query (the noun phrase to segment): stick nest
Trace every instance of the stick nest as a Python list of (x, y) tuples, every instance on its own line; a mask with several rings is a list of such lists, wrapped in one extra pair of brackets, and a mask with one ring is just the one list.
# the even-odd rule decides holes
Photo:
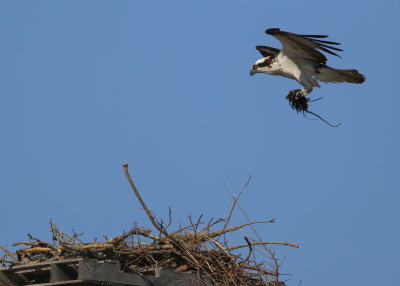
[[(22, 247), (13, 253), (0, 245), (4, 253), (0, 261), (1, 266), (7, 266), (69, 259), (74, 258), (88, 258), (98, 261), (107, 261), (117, 263), (123, 272), (135, 272), (139, 274), (154, 275), (156, 270), (162, 267), (174, 269), (178, 272), (195, 272), (205, 285), (225, 286), (230, 285), (271, 285), (271, 283), (278, 285), (279, 269), (281, 264), (275, 256), (274, 245), (284, 245), (298, 248), (298, 245), (286, 242), (268, 241), (263, 241), (255, 231), (254, 224), (261, 224), (274, 223), (275, 219), (263, 221), (252, 221), (238, 226), (228, 227), (234, 209), (238, 204), (238, 196), (233, 196), (233, 202), (228, 217), (216, 220), (212, 219), (207, 222), (202, 221), (201, 215), (195, 223), (190, 216), (188, 225), (172, 232), (167, 230), (171, 220), (167, 225), (162, 221), (157, 221), (152, 213), (148, 209), (130, 178), (126, 165), (124, 165), (125, 172), (137, 197), (141, 203), (156, 231), (152, 231), (148, 228), (134, 226), (131, 230), (119, 236), (111, 238), (104, 237), (103, 242), (93, 241), (88, 243), (81, 240), (83, 233), (76, 233), (68, 234), (59, 230), (54, 223), (50, 221), (51, 242), (46, 242), (28, 234), (29, 241), (13, 243), (12, 247)], [(249, 227), (258, 239), (252, 239), (244, 236), (241, 244), (230, 245), (231, 234)], [(256, 258), (260, 255), (264, 259), (260, 261)]]

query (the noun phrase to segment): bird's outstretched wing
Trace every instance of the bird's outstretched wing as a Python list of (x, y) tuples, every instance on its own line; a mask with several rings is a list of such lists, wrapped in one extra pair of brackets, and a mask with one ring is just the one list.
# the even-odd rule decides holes
[(319, 39), (329, 37), (325, 35), (301, 35), (288, 32), (282, 31), (278, 28), (272, 28), (265, 31), (266, 33), (271, 35), (278, 39), (282, 44), (282, 52), (292, 59), (303, 59), (312, 60), (317, 62), (321, 64), (326, 64), (327, 58), (317, 49), (339, 57), (341, 57), (331, 50), (339, 51), (343, 51), (342, 50), (331, 45), (340, 45), (340, 43), (322, 40)]
[(279, 54), (280, 50), (278, 49), (266, 46), (256, 46), (256, 49), (260, 52), (262, 56), (266, 57), (271, 56), (275, 56)]

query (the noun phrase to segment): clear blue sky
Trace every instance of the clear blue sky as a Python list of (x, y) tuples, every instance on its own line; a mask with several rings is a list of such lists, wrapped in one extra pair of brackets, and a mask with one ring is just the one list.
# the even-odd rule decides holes
[[(252, 173), (253, 179), (241, 202), (253, 220), (277, 217), (278, 223), (258, 229), (266, 240), (290, 241), (302, 245), (301, 249), (277, 248), (280, 257), (287, 256), (283, 270), (294, 275), (287, 285), (327, 286), (334, 285), (399, 285), (398, 271), (400, 251), (399, 114), (399, 1), (62, 1), (0, 1), (0, 127), (1, 244), (10, 246), (13, 242), (25, 240), (27, 232), (45, 239), (50, 239), (46, 222), (51, 218), (64, 230), (85, 231), (88, 240), (106, 233), (112, 236), (130, 228), (131, 224), (150, 225), (130, 190), (122, 171), (122, 162), (128, 162), (135, 181), (151, 209), (165, 219), (170, 205), (176, 221), (186, 221), (187, 214), (225, 217), (231, 204), (223, 184), (234, 193), (238, 192)], [(319, 121), (309, 121), (290, 109), (285, 97), (289, 90), (301, 87), (296, 82), (283, 78), (264, 75), (249, 76), (250, 65), (261, 56), (253, 47), (260, 45), (281, 46), (273, 37), (264, 34), (264, 29), (272, 27), (304, 34), (329, 34), (331, 40), (343, 43), (342, 59), (328, 56), (328, 65), (340, 68), (356, 68), (368, 77), (364, 85), (324, 84), (310, 95), (314, 98), (324, 96), (323, 100), (314, 103), (311, 108), (333, 122), (342, 122), (341, 128), (331, 128)], [(245, 220), (238, 213), (232, 222), (240, 223)]]

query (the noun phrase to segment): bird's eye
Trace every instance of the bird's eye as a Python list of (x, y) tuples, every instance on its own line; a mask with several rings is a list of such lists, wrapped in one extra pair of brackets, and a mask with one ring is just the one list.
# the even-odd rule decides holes
[(252, 69), (253, 67), (253, 69), (257, 69), (257, 65), (253, 65)]

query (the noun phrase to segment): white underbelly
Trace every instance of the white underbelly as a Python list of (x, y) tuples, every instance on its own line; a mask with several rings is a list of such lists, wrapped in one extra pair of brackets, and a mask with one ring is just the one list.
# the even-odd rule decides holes
[(292, 79), (299, 80), (301, 71), (298, 65), (292, 61), (292, 60), (285, 56), (281, 56), (279, 59), (279, 63), (276, 69), (276, 74), (282, 76)]
[(279, 65), (281, 66), (277, 70), (277, 74), (297, 81), (305, 87), (310, 88), (313, 86), (318, 86), (318, 83), (313, 78), (314, 66), (307, 62), (297, 63), (293, 61), (289, 58), (283, 55), (279, 60)]

